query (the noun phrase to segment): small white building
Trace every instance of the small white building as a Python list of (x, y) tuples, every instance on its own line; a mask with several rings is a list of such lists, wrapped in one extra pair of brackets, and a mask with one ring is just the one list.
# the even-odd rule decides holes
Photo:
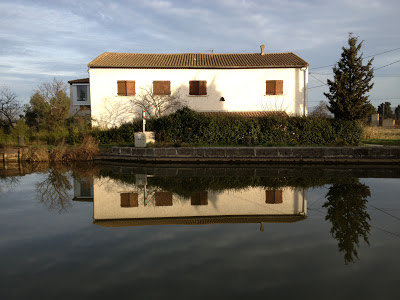
[[(293, 53), (265, 53), (263, 44), (260, 53), (241, 54), (194, 53), (169, 54), (112, 53), (108, 52), (102, 54), (88, 64), (90, 83), (90, 98), (91, 116), (95, 125), (104, 126), (113, 126), (130, 121), (138, 115), (139, 109), (131, 106), (130, 100), (136, 97), (142, 97), (146, 93), (151, 93), (158, 96), (165, 96), (176, 95), (186, 105), (190, 108), (200, 112), (226, 112), (230, 113), (271, 112), (285, 112), (289, 115), (307, 115), (308, 63)], [(75, 88), (79, 88), (78, 82)]]
[(86, 116), (90, 117), (91, 112), (90, 97), (90, 91), (89, 78), (85, 78), (83, 79), (79, 79), (68, 81), (70, 85), (70, 116), (82, 116), (82, 117)]

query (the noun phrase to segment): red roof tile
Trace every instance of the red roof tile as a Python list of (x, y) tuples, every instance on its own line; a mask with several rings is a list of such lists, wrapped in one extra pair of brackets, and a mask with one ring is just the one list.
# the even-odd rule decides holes
[(245, 54), (227, 54), (205, 53), (162, 54), (119, 53), (105, 52), (88, 64), (89, 68), (202, 68), (206, 69), (233, 68), (288, 68), (296, 67), (296, 68), (308, 66), (308, 63), (293, 53), (267, 53), (263, 55), (259, 53)]
[(229, 115), (246, 117), (247, 118), (253, 118), (271, 116), (289, 116), (283, 111), (240, 111), (236, 112), (198, 112), (208, 117), (217, 116), (225, 116)]
[(89, 83), (89, 78), (82, 78), (84, 79), (79, 79), (68, 81), (69, 84), (80, 83)]

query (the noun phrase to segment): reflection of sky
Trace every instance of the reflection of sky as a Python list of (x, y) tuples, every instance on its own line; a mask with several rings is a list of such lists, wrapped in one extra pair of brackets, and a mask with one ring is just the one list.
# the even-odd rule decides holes
[[(124, 296), (146, 299), (151, 297), (196, 299), (213, 298), (254, 298), (259, 296), (345, 298), (391, 298), (396, 292), (400, 280), (398, 275), (400, 238), (376, 229), (375, 226), (400, 235), (400, 221), (368, 206), (371, 222), (370, 247), (360, 241), (359, 260), (345, 267), (342, 254), (337, 251), (337, 242), (329, 235), (330, 224), (324, 220), (323, 196), (327, 191), (326, 187), (308, 190), (308, 216), (307, 220), (290, 224), (265, 224), (265, 232), (259, 232), (259, 224), (184, 226), (160, 226), (108, 228), (92, 225), (93, 203), (74, 202), (69, 212), (60, 214), (55, 210), (48, 210), (35, 200), (35, 180), (43, 179), (43, 175), (29, 175), (21, 178), (21, 184), (13, 192), (4, 192), (0, 196), (0, 277), (2, 298), (7, 299), (11, 297), (22, 298), (86, 298), (90, 296), (100, 298), (114, 298)], [(362, 179), (361, 182), (370, 186), (372, 196), (368, 204), (381, 208), (399, 218), (398, 189), (400, 179)]]

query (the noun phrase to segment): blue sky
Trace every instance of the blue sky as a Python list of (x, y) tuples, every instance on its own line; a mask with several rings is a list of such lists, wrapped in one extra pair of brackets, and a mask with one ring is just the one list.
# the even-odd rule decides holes
[(365, 56), (391, 51), (375, 56), (374, 68), (397, 62), (375, 72), (375, 86), (371, 93), (371, 101), (375, 106), (384, 101), (392, 101), (392, 107), (400, 105), (400, 61), (400, 22), (398, 16), (400, 9), (400, 0), (345, 0), (327, 1), (305, 0), (217, 0), (213, 1), (199, 0), (174, 1), (160, 0), (136, 1), (81, 1), (67, 0), (37, 1), (1, 0), (0, 8), (0, 85), (5, 85), (15, 92), (23, 104), (28, 102), (33, 90), (41, 83), (56, 77), (65, 81), (73, 79), (88, 77), (87, 64), (103, 52), (172, 53), (200, 52), (231, 53), (259, 53), (261, 44), (266, 44), (266, 52), (294, 52), (310, 64), (309, 100), (311, 107), (326, 99), (322, 94), (328, 90), (326, 86), (312, 88), (322, 85), (331, 74), (332, 67), (315, 68), (334, 64), (340, 59), (341, 47), (347, 44), (348, 33), (352, 32), (364, 42), (362, 50)]

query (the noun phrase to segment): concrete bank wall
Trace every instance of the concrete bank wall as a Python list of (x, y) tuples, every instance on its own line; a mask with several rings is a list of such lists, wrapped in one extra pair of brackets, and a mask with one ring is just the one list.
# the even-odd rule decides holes
[(257, 163), (264, 162), (290, 162), (345, 163), (349, 162), (356, 163), (383, 163), (387, 164), (400, 163), (400, 147), (215, 147), (209, 148), (205, 147), (181, 148), (144, 148), (122, 147), (113, 147), (111, 153), (104, 153), (98, 156), (97, 159), (106, 160), (143, 162), (175, 163), (180, 162), (228, 163), (235, 162)]

